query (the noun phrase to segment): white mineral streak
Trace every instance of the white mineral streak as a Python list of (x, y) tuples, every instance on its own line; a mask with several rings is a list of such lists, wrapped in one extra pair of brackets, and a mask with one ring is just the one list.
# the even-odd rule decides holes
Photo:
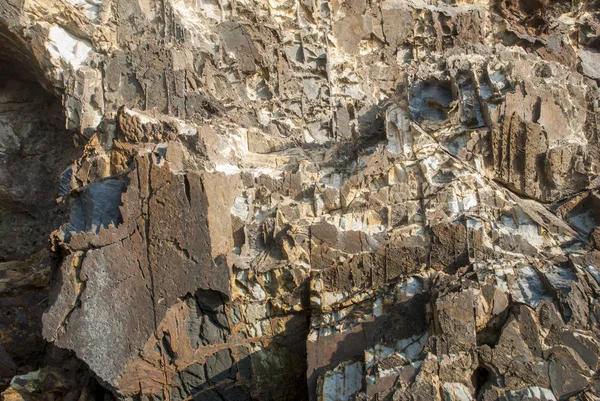
[(363, 364), (360, 362), (346, 363), (346, 362), (339, 365), (323, 377), (321, 393), (323, 401), (350, 401), (355, 393), (362, 387), (363, 373)]
[(77, 70), (86, 63), (87, 58), (92, 48), (91, 42), (78, 38), (67, 31), (58, 25), (54, 25), (49, 30), (48, 41), (46, 45), (46, 48), (52, 59), (57, 60), (70, 66), (75, 70)]
[(99, 15), (102, 4), (102, 0), (69, 0), (67, 1), (77, 8), (82, 10), (87, 18), (93, 22), (98, 22)]

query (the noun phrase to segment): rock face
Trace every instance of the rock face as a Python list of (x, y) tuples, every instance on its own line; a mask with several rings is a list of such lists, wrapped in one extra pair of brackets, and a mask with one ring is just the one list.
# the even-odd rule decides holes
[(237, 0), (0, 0), (0, 384), (3, 400), (380, 400), (499, 401), (600, 399), (600, 175), (600, 3), (592, 1), (497, 0)]

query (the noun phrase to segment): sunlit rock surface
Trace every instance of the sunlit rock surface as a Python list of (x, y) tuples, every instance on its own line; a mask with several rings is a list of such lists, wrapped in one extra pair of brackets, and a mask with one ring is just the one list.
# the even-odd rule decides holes
[(359, 400), (454, 401), (599, 400), (600, 196), (599, 160), (600, 2), (590, 1), (494, 0), (163, 0), (0, 0), (0, 384), (4, 400)]

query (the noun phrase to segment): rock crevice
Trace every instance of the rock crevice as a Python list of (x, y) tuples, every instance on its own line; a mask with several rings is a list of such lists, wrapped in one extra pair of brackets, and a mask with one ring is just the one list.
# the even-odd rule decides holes
[(600, 5), (590, 1), (395, 0), (274, 1), (92, 0), (0, 0), (0, 383), (3, 399), (14, 401), (58, 399), (183, 400), (442, 400), (598, 400), (600, 271), (598, 241), (598, 126)]

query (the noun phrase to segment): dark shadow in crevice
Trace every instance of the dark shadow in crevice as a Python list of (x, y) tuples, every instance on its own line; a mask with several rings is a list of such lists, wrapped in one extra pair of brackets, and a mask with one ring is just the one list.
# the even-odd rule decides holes
[(492, 376), (489, 370), (482, 366), (477, 367), (471, 376), (471, 381), (473, 386), (475, 390), (475, 399), (479, 400), (482, 398), (484, 391), (490, 382)]
[[(190, 336), (200, 337), (193, 347), (202, 347), (208, 345), (204, 363), (196, 362), (184, 368), (169, 380), (171, 388), (170, 399), (174, 401), (188, 400), (207, 401), (264, 401), (302, 401), (308, 399), (306, 376), (307, 364), (306, 342), (309, 324), (308, 315), (303, 312), (294, 314), (285, 324), (285, 329), (267, 342), (242, 342), (237, 344), (225, 343), (227, 336), (230, 332), (230, 324), (235, 324), (240, 322), (228, 322), (224, 308), (237, 308), (239, 304), (232, 303), (226, 304), (221, 294), (215, 291), (199, 290), (194, 296), (198, 315), (194, 320), (198, 323), (189, 326)], [(229, 313), (235, 319), (237, 313)], [(262, 343), (259, 349), (253, 348)]]

